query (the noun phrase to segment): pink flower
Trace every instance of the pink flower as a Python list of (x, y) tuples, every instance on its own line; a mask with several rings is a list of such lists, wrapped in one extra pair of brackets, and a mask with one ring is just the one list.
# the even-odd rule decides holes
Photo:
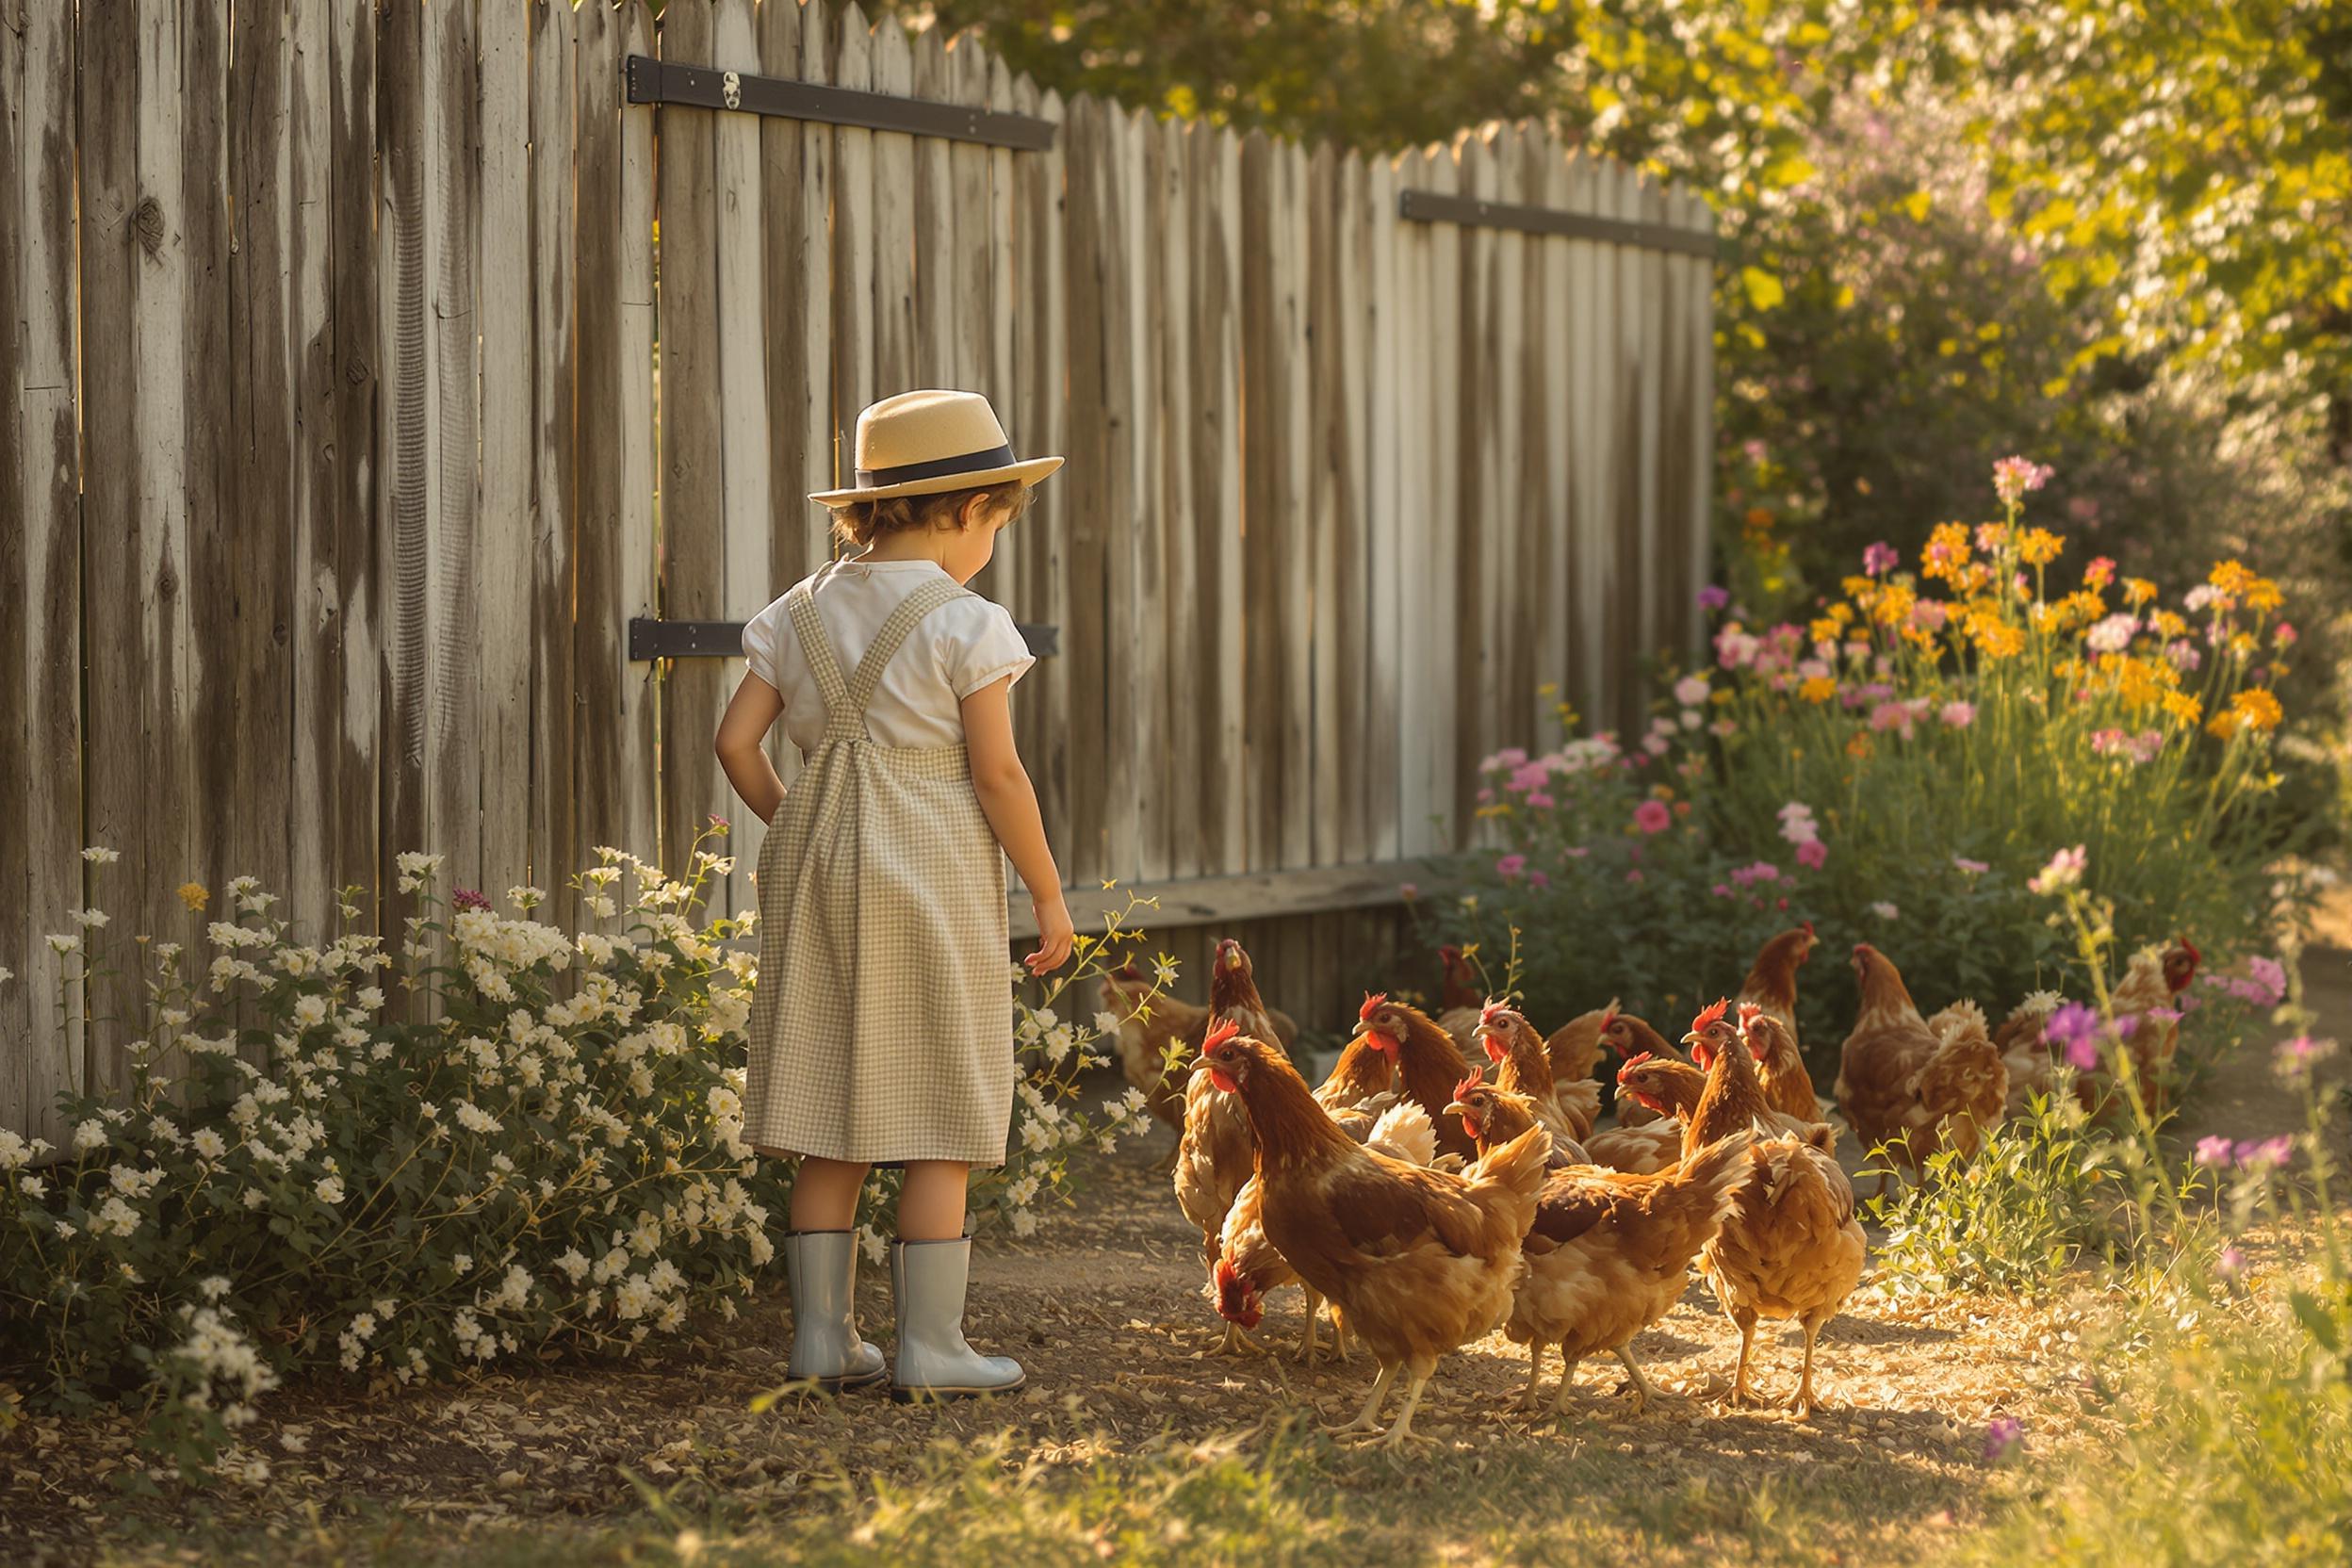
[(1495, 863), (1495, 870), (1506, 880), (1515, 879), (1526, 870), (1527, 858), (1526, 855), (1514, 853), (1503, 856)]
[(2314, 1065), (2335, 1053), (2335, 1040), (2316, 1040), (2307, 1035), (2299, 1035), (2279, 1044), (2275, 1050), (2275, 1067), (2281, 1078), (2292, 1085), (2307, 1081)]
[(2298, 633), (2291, 624), (2281, 621), (2275, 627), (2273, 634), (2276, 645), (2282, 647), (2293, 645), (2298, 639)]
[(1547, 874), (1540, 870), (1534, 870), (1527, 873), (1527, 880), (1531, 888), (1541, 890), (1549, 888), (1551, 880)]
[(1994, 1418), (1987, 1426), (1984, 1451), (1985, 1462), (1990, 1465), (2001, 1462), (2023, 1446), (2022, 1424), (2017, 1417), (2004, 1415)]
[(2055, 473), (2050, 467), (2018, 456), (2009, 456), (1996, 463), (1994, 472), (1995, 489), (2004, 504), (2013, 507), (2018, 504), (2026, 494), (2040, 490)]
[(1706, 677), (1694, 674), (1687, 677), (1676, 682), (1673, 690), (1675, 700), (1684, 707), (1694, 707), (1706, 701), (1710, 692), (1709, 682)]
[(1639, 884), (1644, 880), (1643, 873), (1637, 868), (1626, 871), (1625, 877), (1625, 881), (1629, 884)]
[(2095, 589), (2106, 587), (2113, 580), (2117, 563), (2109, 557), (2099, 555), (2087, 564), (2084, 575), (2085, 586)]
[(1729, 898), (1735, 896), (1734, 889), (1728, 884), (1719, 882), (1713, 886), (1711, 891), (1713, 895), (1722, 898)]
[(1633, 824), (1635, 830), (1646, 834), (1655, 834), (1665, 831), (1671, 825), (1672, 819), (1669, 808), (1661, 801), (1652, 799), (1643, 801), (1635, 810)]
[(2226, 1169), (2234, 1163), (2234, 1146), (2231, 1139), (2225, 1136), (2210, 1135), (2199, 1140), (2194, 1149), (2194, 1157), (2197, 1163)]
[(452, 890), (451, 902), (458, 910), (475, 911), (488, 910), (491, 906), (489, 899), (480, 891), (464, 889)]
[(1700, 589), (1697, 596), (1697, 602), (1701, 610), (1710, 612), (1722, 609), (1728, 605), (1730, 596), (1727, 590), (1718, 585), (1708, 584)]
[(1800, 864), (1808, 869), (1819, 869), (1826, 863), (1827, 852), (1826, 845), (1817, 840), (1796, 845), (1795, 856)]
[(2138, 627), (2137, 616), (2128, 612), (2119, 612), (2106, 617), (2094, 625), (2086, 635), (2086, 643), (2095, 653), (2119, 653), (2128, 649)]
[(1899, 563), (1899, 553), (1886, 543), (1882, 541), (1868, 546), (1862, 554), (1866, 576), (1876, 577), (1892, 570)]
[(1416, 883), (1407, 882), (1400, 885), (1398, 890), (1400, 897), (1404, 902), (1410, 903), (1416, 900), (1419, 890)]
[(1532, 808), (1543, 809), (1552, 808), (1557, 804), (1554, 796), (1546, 791), (1533, 790), (1526, 796), (1526, 804)]
[(2294, 1145), (2292, 1137), (2286, 1135), (2279, 1135), (2264, 1140), (2248, 1140), (2240, 1142), (2235, 1149), (2236, 1163), (2242, 1168), (2251, 1170), (2264, 1170), (2284, 1166), (2292, 1157)]
[(2233, 1246), (2224, 1248), (2216, 1258), (2216, 1272), (2225, 1281), (2233, 1282), (2244, 1276), (2248, 1263), (2240, 1250)]
[(1981, 875), (1990, 869), (1988, 863), (1968, 858), (1955, 855), (1952, 858), (1952, 864), (1963, 873), (1971, 875)]
[(708, 818), (709, 825), (713, 828), (725, 832), (732, 826), (728, 819), (715, 814), (710, 814)]

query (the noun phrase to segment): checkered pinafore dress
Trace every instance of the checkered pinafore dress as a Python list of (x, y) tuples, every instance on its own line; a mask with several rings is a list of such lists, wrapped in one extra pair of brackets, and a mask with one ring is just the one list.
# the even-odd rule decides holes
[(868, 737), (863, 717), (885, 666), (925, 615), (969, 592), (949, 580), (919, 587), (886, 621), (851, 678), (844, 682), (807, 584), (787, 596), (792, 625), (826, 706), (826, 729), (771, 823), (759, 860), (760, 970), (750, 1027), (745, 1136), (762, 1149), (845, 1161), (889, 1163), (933, 1158), (996, 1167), (1004, 1157), (1016, 1080), (1003, 856), (973, 788), (965, 747), (884, 747)]

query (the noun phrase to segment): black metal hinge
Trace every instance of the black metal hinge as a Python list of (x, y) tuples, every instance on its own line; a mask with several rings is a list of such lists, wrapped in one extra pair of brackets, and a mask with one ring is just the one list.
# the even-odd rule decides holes
[[(742, 656), (743, 621), (671, 620), (637, 616), (628, 622), (628, 659), (632, 662), (684, 658), (730, 658)], [(1058, 626), (1015, 623), (1033, 657), (1046, 658), (1058, 656)]]
[(1591, 239), (1642, 248), (1677, 252), (1711, 258), (1717, 253), (1717, 240), (1712, 235), (1684, 228), (1579, 214), (1553, 208), (1486, 201), (1425, 190), (1400, 191), (1398, 216), (1405, 220), (1503, 228), (1546, 236)]
[(1046, 151), (1053, 145), (1057, 123), (1037, 117), (700, 66), (690, 66), (642, 56), (629, 56), (624, 64), (627, 103), (642, 105), (677, 105), (788, 118), (1000, 146), (1021, 151)]

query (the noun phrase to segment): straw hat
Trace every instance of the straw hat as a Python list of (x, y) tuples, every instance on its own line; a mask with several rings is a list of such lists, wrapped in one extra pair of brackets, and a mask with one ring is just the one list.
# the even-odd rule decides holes
[(1018, 460), (988, 399), (971, 392), (929, 389), (906, 392), (875, 402), (860, 414), (857, 429), (856, 487), (812, 494), (811, 500), (829, 506), (897, 497), (930, 495), (1014, 482), (1033, 485), (1062, 466), (1062, 456)]

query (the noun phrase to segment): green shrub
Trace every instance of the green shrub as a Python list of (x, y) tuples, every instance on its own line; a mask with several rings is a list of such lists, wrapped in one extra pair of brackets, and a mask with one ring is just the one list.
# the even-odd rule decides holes
[[(155, 1437), (188, 1465), (211, 1463), (258, 1396), (284, 1376), (312, 1369), (403, 1382), (571, 1351), (623, 1352), (708, 1309), (731, 1317), (769, 1270), (787, 1188), (783, 1165), (758, 1160), (743, 1139), (743, 1039), (757, 965), (737, 946), (746, 923), (697, 919), (702, 882), (727, 862), (699, 846), (689, 883), (614, 850), (574, 880), (593, 927), (571, 934), (531, 917), (544, 895), (516, 888), (503, 915), (477, 892), (438, 896), (436, 857), (401, 856), (401, 889), (417, 902), (397, 956), (342, 904), (342, 931), (322, 947), (304, 944), (249, 877), (230, 885), (228, 917), (209, 923), (206, 959), (142, 939), (135, 999), (97, 1023), (132, 1040), (133, 1080), (122, 1093), (61, 1096), (70, 1146), (51, 1164), (46, 1145), (0, 1130), (0, 1376), (53, 1408), (144, 1396), (164, 1418)], [(1095, 1029), (1021, 1006), (1024, 1073), (1008, 1164), (974, 1185), (974, 1210), (1025, 1229), (1038, 1202), (1067, 1189), (1070, 1151), (1113, 1137), (1141, 1118), (1139, 1097), (1075, 1109), (1078, 1070), (1098, 1061)], [(104, 964), (105, 922), (85, 919), (83, 932), (51, 939), (83, 964), (59, 1004), (101, 1013), (131, 987)], [(1119, 932), (1047, 997), (1118, 961)], [(869, 1204), (887, 1201), (888, 1179), (869, 1187)]]
[[(1714, 629), (1717, 672), (1684, 676), (1642, 737), (1590, 736), (1540, 759), (1508, 751), (1487, 760), (1479, 808), (1494, 845), (1469, 861), (1470, 899), (1427, 911), (1443, 935), (1489, 946), (1518, 930), (1528, 996), (1542, 1016), (1564, 1017), (1613, 995), (1666, 1020), (1736, 985), (1753, 949), (1771, 931), (1810, 919), (1833, 952), (1862, 939), (1886, 948), (1925, 1006), (1970, 996), (1997, 1021), (2029, 991), (2081, 987), (2086, 976), (2027, 885), (2054, 844), (2084, 845), (2127, 948), (2187, 934), (2218, 964), (2264, 939), (2284, 892), (2270, 869), (2295, 837), (2277, 801), (2270, 738), (2282, 714), (2269, 683), (2296, 632), (2278, 618), (2280, 590), (2237, 563), (2225, 563), (2176, 610), (2158, 602), (2156, 588), (2094, 559), (2069, 593), (2053, 580), (2062, 538), (2020, 520), (2039, 470), (2013, 458), (1997, 473), (2004, 517), (1973, 530), (1944, 524), (1915, 571), (1882, 546), (1811, 624), (1754, 627), (1733, 610)], [(1848, 1032), (1855, 996), (1849, 966), (1828, 962), (1801, 975), (1801, 1034), (1819, 1053)]]

